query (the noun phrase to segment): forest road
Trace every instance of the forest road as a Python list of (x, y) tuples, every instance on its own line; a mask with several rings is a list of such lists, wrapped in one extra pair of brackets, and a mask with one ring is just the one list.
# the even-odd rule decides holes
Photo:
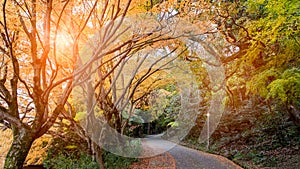
[(226, 158), (222, 156), (211, 154), (199, 151), (185, 147), (163, 139), (162, 140), (161, 135), (150, 135), (143, 139), (143, 146), (146, 146), (152, 149), (152, 156), (162, 154), (162, 153), (167, 152), (171, 154), (174, 158), (176, 162), (176, 169), (241, 169), (243, 168), (239, 166), (233, 162)]

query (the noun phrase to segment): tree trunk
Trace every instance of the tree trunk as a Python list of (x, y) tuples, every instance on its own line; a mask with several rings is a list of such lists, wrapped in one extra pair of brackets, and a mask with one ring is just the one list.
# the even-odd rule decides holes
[(4, 169), (22, 169), (23, 165), (31, 147), (34, 140), (34, 138), (31, 133), (31, 132), (25, 129), (26, 128), (23, 128), (19, 129), (13, 129), (13, 142), (7, 155), (6, 158), (4, 166)]
[(148, 121), (147, 130), (147, 134), (150, 135), (150, 129), (151, 125), (150, 127), (151, 123), (149, 122)]
[(299, 107), (295, 104), (290, 104), (292, 105), (288, 105), (288, 111), (291, 119), (294, 123), (295, 124), (297, 125), (300, 130), (300, 112)]
[(92, 143), (94, 147), (95, 152), (96, 160), (99, 165), (100, 169), (105, 169), (104, 162), (102, 156), (102, 148), (97, 145), (96, 143)]

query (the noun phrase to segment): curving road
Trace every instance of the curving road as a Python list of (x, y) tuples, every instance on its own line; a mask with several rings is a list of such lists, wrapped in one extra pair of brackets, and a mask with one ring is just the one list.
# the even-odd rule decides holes
[(241, 167), (224, 157), (203, 152), (188, 148), (176, 144), (169, 141), (163, 140), (160, 135), (156, 135), (154, 136), (148, 136), (147, 138), (143, 139), (143, 146), (147, 146), (153, 150), (151, 154), (147, 154), (144, 156), (153, 156), (161, 154), (165, 152), (169, 152), (174, 158), (176, 161), (176, 168), (181, 169), (242, 169)]

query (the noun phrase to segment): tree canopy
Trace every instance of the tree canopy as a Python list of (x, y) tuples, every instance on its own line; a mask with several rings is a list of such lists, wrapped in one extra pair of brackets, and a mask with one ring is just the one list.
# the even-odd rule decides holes
[[(103, 164), (101, 153), (102, 147), (94, 143), (100, 140), (101, 144), (106, 144), (96, 134), (88, 135), (93, 128), (100, 127), (104, 132), (105, 126), (93, 126), (94, 122), (104, 121), (118, 134), (123, 135), (133, 114), (135, 109), (149, 109), (150, 95), (172, 85), (181, 95), (181, 106), (174, 113), (181, 123), (176, 123), (169, 133), (180, 129), (183, 133), (191, 128), (197, 116), (205, 112), (207, 116), (207, 122), (201, 134), (201, 140), (208, 139), (218, 124), (226, 105), (234, 110), (238, 108), (238, 101), (252, 97), (260, 99), (269, 104), (283, 105), (293, 121), (300, 127), (300, 56), (299, 30), (300, 4), (298, 0), (276, 0), (211, 1), (201, 0), (196, 1), (120, 0), (97, 0), (89, 1), (67, 0), (63, 1), (19, 0), (2, 0), (0, 19), (0, 123), (13, 131), (13, 142), (6, 158), (5, 168), (21, 168), (32, 144), (35, 140), (48, 132), (58, 121), (67, 120), (79, 130), (78, 134), (88, 141), (98, 163)], [(165, 104), (154, 104), (153, 110), (158, 107), (162, 109), (171, 104), (167, 100)], [(185, 134), (178, 132), (175, 140), (185, 136)], [(199, 114), (200, 106), (204, 107)], [(179, 97), (175, 94), (171, 97)]]

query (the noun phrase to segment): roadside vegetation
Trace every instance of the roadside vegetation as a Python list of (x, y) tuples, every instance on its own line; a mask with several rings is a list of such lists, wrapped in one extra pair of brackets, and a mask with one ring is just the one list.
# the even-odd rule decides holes
[(265, 168), (263, 167), (279, 168), (283, 167), (289, 169), (296, 169), (299, 165), (299, 159), (300, 155), (299, 151), (300, 145), (300, 132), (298, 126), (294, 124), (290, 118), (280, 107), (274, 108), (274, 112), (269, 112), (267, 107), (263, 104), (259, 103), (251, 103), (254, 105), (245, 105), (236, 112), (231, 112), (229, 111), (224, 114), (218, 127), (210, 139), (210, 144), (204, 143), (199, 143), (198, 139), (201, 126), (203, 126), (205, 121), (205, 117), (199, 117), (197, 120), (198, 127), (193, 128), (190, 133), (181, 144), (196, 149), (207, 152), (224, 156), (238, 164), (244, 168)]

